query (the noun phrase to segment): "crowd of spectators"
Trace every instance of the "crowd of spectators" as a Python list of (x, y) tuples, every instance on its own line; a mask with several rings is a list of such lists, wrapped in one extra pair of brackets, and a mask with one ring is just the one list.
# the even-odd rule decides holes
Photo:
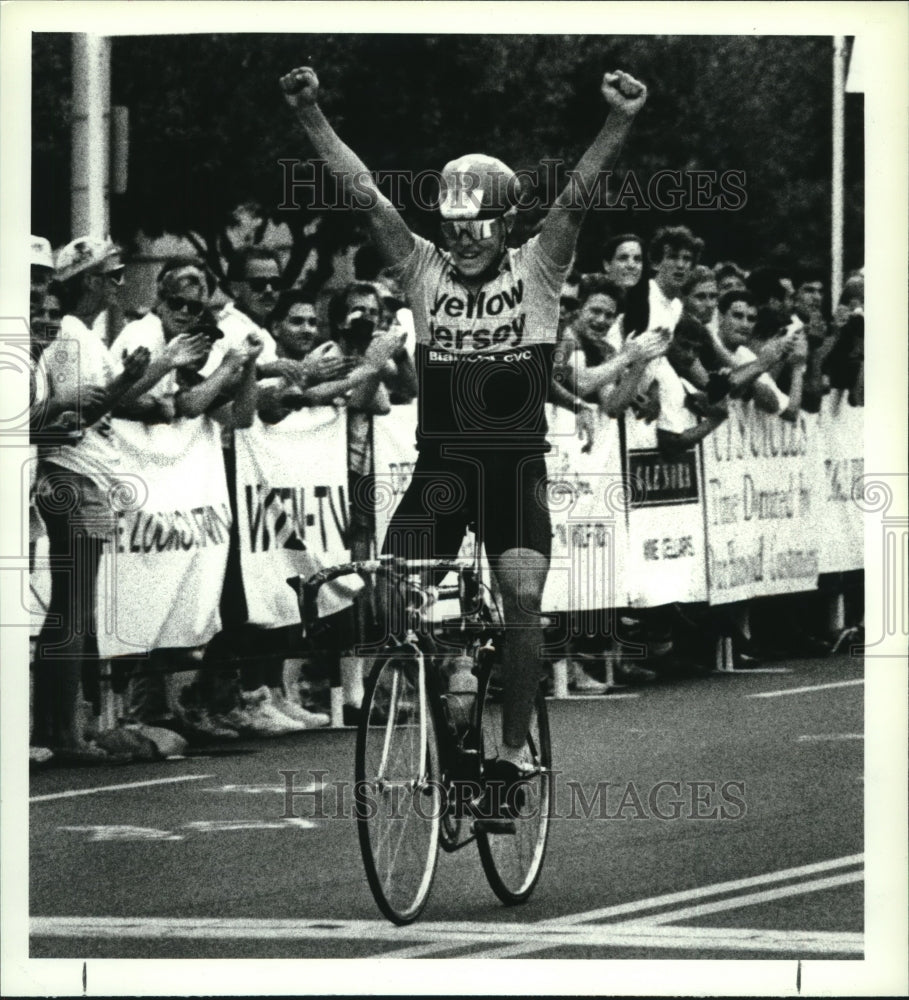
[[(200, 257), (175, 257), (158, 262), (153, 298), (117, 330), (118, 303), (127, 270), (115, 244), (84, 235), (53, 254), (46, 239), (31, 237), (32, 430), (31, 547), (46, 533), (51, 565), (51, 591), (45, 624), (33, 645), (32, 760), (87, 763), (129, 760), (142, 733), (177, 732), (190, 741), (235, 740), (242, 735), (273, 735), (328, 725), (326, 693), (356, 636), (363, 634), (362, 606), (340, 617), (328, 648), (313, 656), (293, 629), (266, 630), (249, 625), (239, 555), (233, 437), (257, 419), (274, 426), (305, 407), (332, 406), (347, 410), (349, 511), (347, 544), (354, 559), (368, 556), (374, 543), (375, 522), (360, 486), (372, 469), (370, 421), (415, 398), (417, 387), (409, 312), (399, 288), (373, 265), (367, 248), (357, 256), (361, 273), (314, 294), (303, 282), (284, 279), (286, 258), (261, 244), (232, 248), (222, 276)], [(605, 245), (599, 271), (570, 274), (563, 290), (550, 401), (577, 414), (579, 430), (590, 439), (601, 415), (655, 425), (659, 450), (669, 457), (707, 437), (728, 418), (728, 401), (741, 398), (786, 422), (818, 410), (827, 391), (842, 390), (853, 407), (863, 405), (863, 274), (852, 273), (832, 311), (818, 271), (701, 263), (704, 243), (684, 226), (660, 228), (649, 241), (636, 234), (618, 234)], [(108, 492), (113, 478), (128, 471), (116, 442), (122, 420), (152, 428), (192, 423), (225, 467), (234, 522), (220, 607), (223, 630), (203, 647), (151, 650), (144, 656), (112, 661), (109, 676), (120, 714), (116, 739), (99, 721), (102, 673), (93, 618), (99, 561), (113, 530)], [(606, 660), (595, 642), (566, 649), (572, 690), (604, 693), (615, 680), (630, 683), (653, 681), (692, 623), (677, 609), (656, 609), (651, 613), (622, 612), (624, 639), (644, 638), (651, 655), (645, 663), (615, 662), (616, 676), (594, 676)], [(753, 658), (756, 643), (744, 632), (736, 649), (741, 665)], [(352, 711), (360, 687), (345, 683)]]

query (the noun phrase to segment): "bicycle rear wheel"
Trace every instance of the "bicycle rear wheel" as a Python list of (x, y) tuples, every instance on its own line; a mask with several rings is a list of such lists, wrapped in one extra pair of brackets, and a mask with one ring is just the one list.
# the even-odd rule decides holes
[(396, 651), (377, 660), (366, 683), (362, 714), (358, 728), (355, 765), (355, 800), (359, 841), (368, 883), (381, 912), (396, 924), (408, 924), (420, 914), (429, 896), (438, 855), (440, 823), (443, 807), (438, 761), (438, 750), (424, 672), (416, 655)]
[[(542, 869), (549, 829), (551, 803), (553, 791), (551, 745), (546, 702), (541, 689), (537, 695), (534, 712), (526, 744), (526, 756), (532, 767), (523, 787), (523, 802), (514, 815), (514, 833), (498, 833), (477, 828), (477, 843), (484, 872), (491, 887), (500, 900), (508, 906), (526, 902), (533, 890)], [(489, 670), (480, 679), (479, 699), (482, 758), (488, 760), (497, 756), (502, 740), (502, 716), (501, 691)]]

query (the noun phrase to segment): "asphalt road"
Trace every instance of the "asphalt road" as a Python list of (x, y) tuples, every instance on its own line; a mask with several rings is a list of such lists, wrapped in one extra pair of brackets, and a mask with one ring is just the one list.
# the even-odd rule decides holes
[[(30, 872), (31, 958), (310, 958), (407, 957), (719, 959), (860, 959), (863, 954), (863, 696), (861, 661), (843, 657), (776, 665), (786, 672), (715, 675), (626, 692), (637, 695), (550, 702), (558, 800), (543, 875), (527, 905), (505, 909), (487, 886), (474, 846), (440, 858), (431, 900), (417, 924), (397, 929), (378, 914), (363, 874), (354, 824), (339, 806), (339, 785), (352, 778), (354, 731), (309, 732), (156, 764), (37, 772), (31, 780)], [(292, 770), (295, 789), (323, 789), (287, 803), (285, 771)]]

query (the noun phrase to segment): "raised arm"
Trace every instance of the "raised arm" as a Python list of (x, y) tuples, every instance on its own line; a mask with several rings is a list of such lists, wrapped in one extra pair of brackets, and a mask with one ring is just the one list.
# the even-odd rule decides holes
[(364, 210), (376, 247), (387, 266), (408, 258), (414, 246), (413, 235), (392, 203), (381, 193), (364, 163), (338, 136), (317, 104), (319, 84), (315, 71), (308, 67), (301, 67), (293, 70), (281, 78), (280, 82), (287, 101), (318, 155), (335, 175), (342, 179), (343, 188), (353, 207)]
[(620, 71), (604, 75), (601, 90), (610, 110), (605, 123), (591, 145), (583, 155), (543, 222), (540, 233), (540, 244), (555, 264), (563, 265), (569, 262), (592, 195), (597, 190), (602, 172), (611, 168), (616, 160), (636, 115), (646, 101), (647, 91), (645, 86), (626, 73)]
[(780, 394), (767, 371), (790, 352), (794, 342), (792, 334), (783, 334), (768, 341), (762, 346), (755, 359), (733, 369), (729, 375), (730, 395), (742, 397), (750, 390), (755, 406), (762, 411), (772, 414), (780, 412), (783, 407)]

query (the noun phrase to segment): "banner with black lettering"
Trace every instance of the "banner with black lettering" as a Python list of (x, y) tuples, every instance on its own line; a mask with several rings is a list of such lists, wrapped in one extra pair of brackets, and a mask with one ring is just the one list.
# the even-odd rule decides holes
[(824, 505), (819, 494), (817, 468), (820, 463), (817, 414), (800, 412), (796, 422), (790, 423), (755, 409), (752, 403), (736, 401), (729, 405), (730, 417), (705, 440), (703, 449), (707, 520), (707, 564), (710, 604), (720, 604), (749, 598), (816, 589), (820, 563), (821, 533), (828, 528), (822, 524)]
[[(256, 419), (252, 427), (235, 432), (238, 522), (242, 573), (250, 623), (271, 628), (300, 624), (297, 596), (285, 581), (293, 575), (309, 576), (324, 567), (351, 559), (345, 540), (348, 522), (346, 413), (342, 409), (328, 406), (303, 408), (271, 426)], [(318, 615), (325, 616), (348, 607), (363, 585), (359, 575), (348, 575), (322, 587), (318, 599)]]
[(628, 508), (627, 557), (628, 607), (657, 607), (674, 602), (701, 602), (707, 599), (705, 560), (706, 549), (700, 445), (695, 445), (669, 455), (658, 448), (657, 420), (648, 422), (629, 412), (624, 415), (625, 441), (624, 466), (627, 479)]
[(597, 610), (624, 606), (627, 602), (625, 559), (627, 543), (620, 443), (617, 421), (597, 410), (595, 431), (591, 445), (578, 437), (575, 414), (551, 405), (547, 410), (551, 450), (547, 457), (548, 484), (547, 493), (553, 532), (551, 562), (543, 598), (543, 611), (568, 611)]
[(824, 527), (820, 540), (820, 573), (845, 572), (864, 568), (864, 526), (861, 509), (853, 498), (853, 486), (864, 475), (863, 436), (863, 407), (850, 405), (846, 391), (835, 390), (824, 397), (819, 417), (819, 435), (822, 460), (818, 467), (820, 477), (820, 521)]
[(114, 544), (106, 547), (99, 571), (97, 611), (99, 653), (102, 658), (136, 654), (158, 648), (201, 646), (222, 628), (218, 609), (228, 552), (231, 518), (219, 429), (208, 417), (151, 426), (127, 420), (112, 420), (120, 456), (121, 488), (115, 489), (115, 501), (120, 508)]

